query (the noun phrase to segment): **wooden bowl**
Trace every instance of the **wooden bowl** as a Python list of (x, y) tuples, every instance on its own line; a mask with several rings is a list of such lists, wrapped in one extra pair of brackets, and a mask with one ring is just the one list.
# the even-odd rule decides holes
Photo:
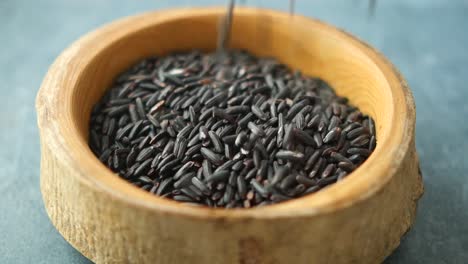
[(130, 17), (107, 25), (81, 38), (64, 51), (51, 67), (44, 80), (36, 101), (42, 148), (41, 173), (41, 188), (47, 213), (58, 230), (72, 245), (87, 257), (99, 263), (375, 263), (383, 261), (399, 244), (401, 236), (407, 231), (414, 220), (417, 202), (423, 191), (414, 141), (415, 111), (413, 98), (404, 80), (392, 65), (375, 50), (346, 33), (316, 20), (269, 10), (244, 8), (236, 8), (232, 32), (231, 47), (246, 49), (259, 56), (269, 55), (307, 74), (320, 77), (329, 82), (340, 95), (347, 96), (351, 102), (376, 120), (378, 146), (368, 160), (347, 178), (317, 193), (279, 204), (251, 209), (225, 209), (197, 208), (154, 196), (135, 187), (116, 176), (97, 159), (89, 148), (87, 142), (90, 111), (117, 74), (135, 62), (150, 55), (165, 54), (175, 50), (214, 50), (216, 41), (218, 21), (225, 8), (205, 8), (161, 11)]

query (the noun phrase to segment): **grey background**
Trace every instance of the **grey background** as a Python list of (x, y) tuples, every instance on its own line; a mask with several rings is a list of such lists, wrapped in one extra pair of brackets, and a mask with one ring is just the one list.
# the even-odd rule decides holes
[[(368, 42), (384, 53), (401, 71), (407, 79), (416, 99), (417, 111), (417, 143), (425, 185), (425, 194), (420, 203), (416, 224), (395, 253), (387, 259), (386, 263), (468, 263), (468, 161), (465, 154), (468, 149), (468, 125), (465, 120), (468, 114), (468, 51), (468, 0), (379, 0), (376, 16), (368, 20), (365, 0), (297, 0), (297, 13), (317, 17), (347, 30)], [(34, 103), (36, 93), (49, 66), (62, 50), (83, 34), (114, 19), (148, 10), (179, 6), (224, 4), (224, 1), (172, 1), (98, 0), (58, 0), (28, 1), (0, 0), (0, 209), (0, 263), (90, 263), (61, 237), (51, 224), (44, 210), (39, 188), (39, 175), (40, 155)], [(286, 10), (288, 3), (284, 0), (269, 1), (248, 0), (248, 4)]]

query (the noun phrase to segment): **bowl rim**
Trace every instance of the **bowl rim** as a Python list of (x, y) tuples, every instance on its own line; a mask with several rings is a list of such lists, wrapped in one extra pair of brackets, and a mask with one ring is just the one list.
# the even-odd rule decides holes
[[(367, 161), (354, 171), (352, 175), (361, 174), (351, 180), (347, 178), (313, 195), (305, 196), (285, 202), (262, 207), (255, 207), (247, 209), (229, 209), (201, 207), (195, 207), (152, 195), (137, 188), (117, 177), (94, 156), (81, 156), (85, 150), (92, 154), (87, 145), (72, 128), (64, 126), (63, 122), (73, 117), (70, 102), (76, 85), (70, 85), (70, 80), (76, 80), (85, 66), (83, 61), (90, 62), (89, 47), (96, 53), (103, 50), (114, 41), (132, 32), (161, 23), (192, 16), (220, 16), (226, 9), (219, 7), (203, 8), (184, 8), (154, 11), (128, 17), (112, 22), (89, 33), (82, 37), (62, 52), (49, 69), (36, 98), (36, 105), (42, 145), (47, 144), (52, 149), (60, 153), (60, 160), (77, 173), (73, 173), (80, 182), (98, 192), (104, 192), (114, 200), (152, 212), (181, 215), (199, 218), (222, 218), (237, 219), (260, 218), (266, 219), (282, 217), (313, 216), (329, 213), (346, 208), (370, 197), (383, 188), (397, 172), (398, 165), (402, 163), (414, 135), (415, 111), (414, 100), (406, 82), (396, 68), (382, 55), (372, 47), (348, 33), (318, 20), (298, 15), (294, 16), (294, 22), (330, 31), (339, 38), (360, 49), (382, 72), (389, 86), (393, 104), (392, 123), (388, 127), (388, 138), (379, 139), (379, 145), (384, 144), (389, 148), (379, 153), (374, 153), (368, 158), (379, 159), (378, 165)], [(276, 10), (244, 7), (236, 7), (235, 12), (243, 15), (254, 16), (259, 14), (284, 18), (289, 18), (289, 14)], [(84, 159), (87, 163), (83, 164)]]

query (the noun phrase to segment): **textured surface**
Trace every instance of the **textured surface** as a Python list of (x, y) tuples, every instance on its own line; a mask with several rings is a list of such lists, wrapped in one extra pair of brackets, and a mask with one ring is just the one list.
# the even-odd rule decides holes
[[(464, 0), (422, 0), (403, 0), (381, 1), (375, 18), (370, 21), (366, 18), (365, 3), (361, 0), (307, 1), (297, 1), (297, 9), (299, 13), (320, 18), (345, 29), (367, 41), (385, 54), (400, 70), (407, 79), (416, 99), (417, 111), (417, 132), (416, 141), (425, 180), (426, 191), (420, 203), (416, 223), (412, 231), (407, 235), (399, 249), (388, 259), (386, 263), (464, 263), (467, 258), (468, 234), (468, 178), (465, 172), (468, 168), (464, 153), (468, 148), (468, 143), (463, 136), (468, 134), (468, 126), (464, 121), (468, 112), (467, 104), (468, 90), (464, 87), (468, 80), (468, 55), (465, 48), (468, 42), (468, 34), (464, 26), (467, 22), (468, 2)], [(44, 211), (39, 189), (39, 146), (34, 109), (34, 97), (47, 68), (61, 51), (79, 36), (96, 27), (119, 17), (151, 9), (165, 8), (174, 5), (167, 1), (113, 1), (107, 0), (89, 1), (24, 1), (2, 0), (0, 4), (0, 29), (2, 44), (0, 55), (0, 87), (3, 103), (0, 107), (1, 132), (0, 143), (4, 146), (0, 150), (0, 191), (3, 195), (0, 206), (4, 210), (0, 216), (0, 263), (90, 263), (63, 240), (51, 224)], [(267, 1), (250, 1), (246, 3), (285, 9), (288, 5), (283, 1), (274, 1), (266, 6)], [(225, 1), (180, 1), (180, 5), (220, 4)]]

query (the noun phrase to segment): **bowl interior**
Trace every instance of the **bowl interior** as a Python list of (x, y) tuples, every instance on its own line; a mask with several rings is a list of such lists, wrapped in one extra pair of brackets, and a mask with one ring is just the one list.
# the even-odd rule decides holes
[[(315, 194), (287, 202), (261, 208), (247, 209), (242, 211), (261, 210), (268, 213), (273, 210), (278, 212), (306, 206), (317, 209), (342, 205), (356, 198), (362, 198), (386, 182), (385, 170), (390, 168), (393, 153), (397, 151), (398, 146), (394, 146), (401, 137), (403, 129), (396, 121), (402, 111), (397, 109), (395, 102), (402, 94), (395, 85), (398, 80), (391, 68), (378, 54), (357, 40), (334, 28), (317, 21), (298, 16), (293, 17), (279, 12), (251, 9), (236, 9), (234, 18), (230, 46), (247, 50), (258, 56), (271, 56), (295, 69), (312, 76), (317, 76), (327, 81), (339, 95), (345, 96), (365, 113), (373, 117), (376, 122), (377, 138), (377, 148), (368, 160), (346, 179)], [(162, 55), (175, 51), (196, 49), (210, 51), (215, 49), (218, 22), (223, 9), (206, 9), (202, 11), (163, 11), (170, 13), (159, 19), (157, 12), (126, 19), (102, 28), (81, 39), (80, 62), (85, 66), (78, 72), (70, 94), (63, 94), (64, 101), (63, 106), (69, 115), (67, 129), (76, 137), (73, 151), (76, 159), (87, 164), (83, 168), (83, 173), (111, 189), (114, 194), (142, 200), (144, 204), (150, 207), (167, 208), (181, 205), (179, 203), (156, 197), (137, 189), (114, 175), (97, 159), (87, 146), (90, 113), (93, 106), (110, 86), (115, 77), (134, 63), (146, 57), (154, 55)], [(193, 208), (192, 210), (217, 210), (201, 208)]]

